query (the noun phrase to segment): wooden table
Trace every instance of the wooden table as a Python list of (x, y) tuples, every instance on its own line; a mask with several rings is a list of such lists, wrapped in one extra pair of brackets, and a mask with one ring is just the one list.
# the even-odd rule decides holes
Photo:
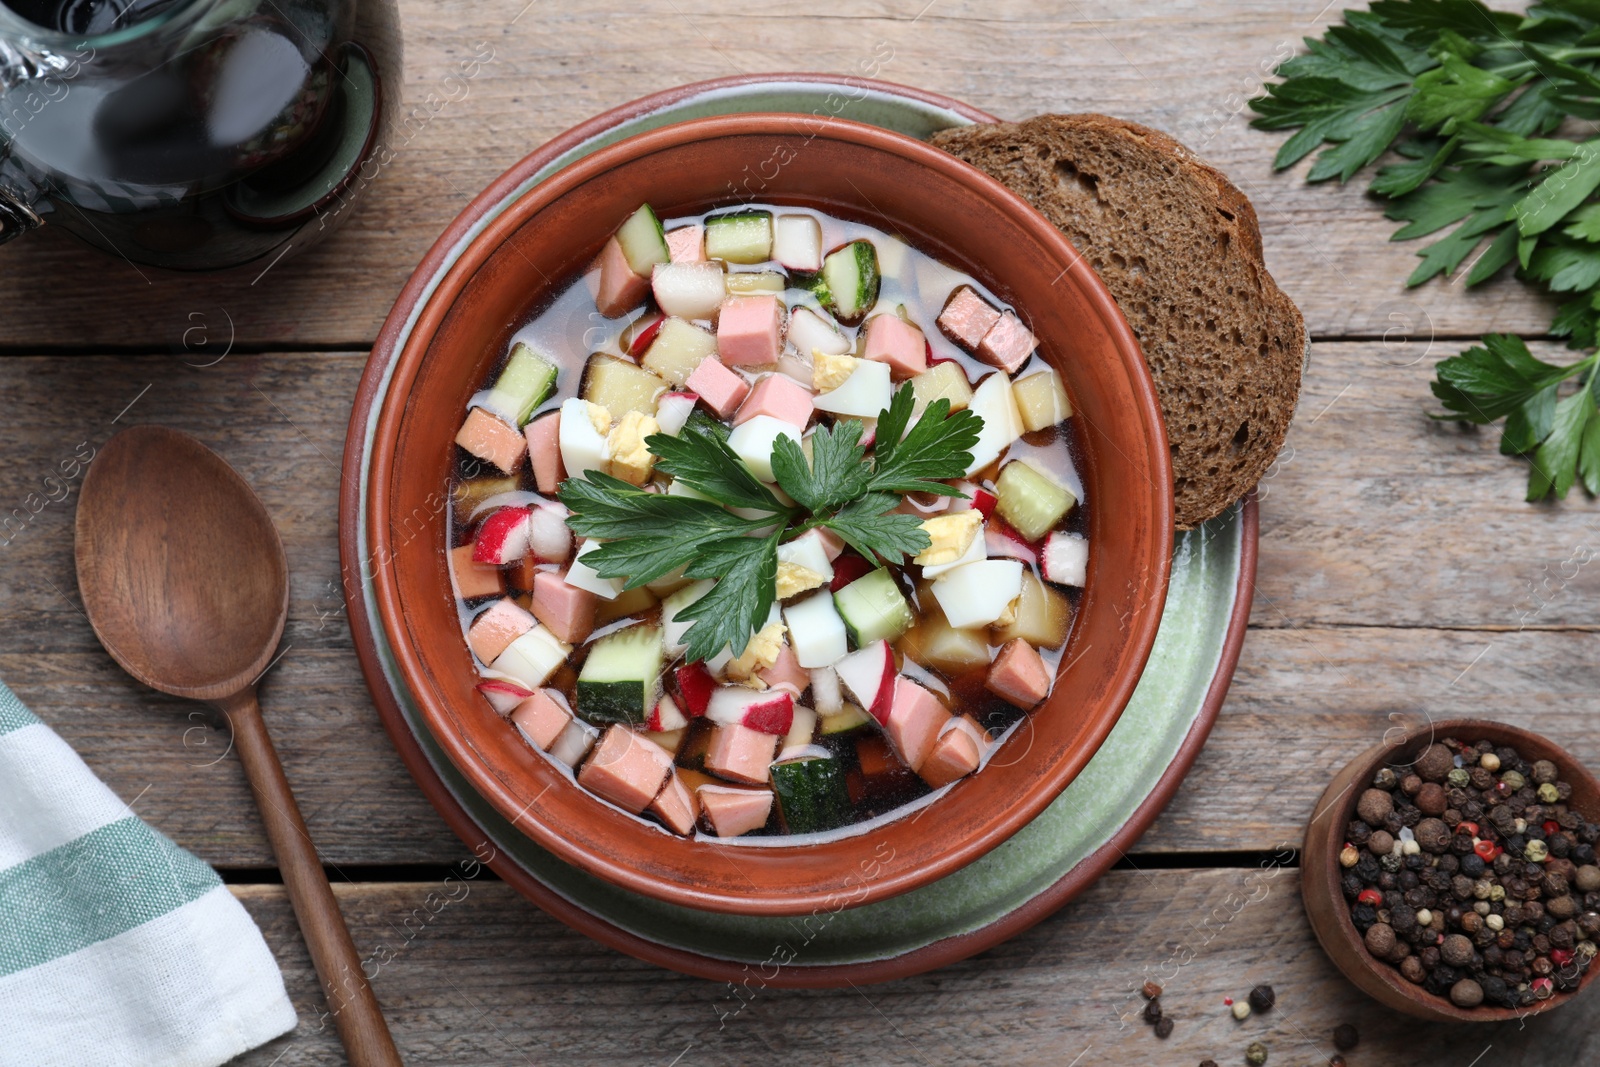
[[(342, 1060), (238, 765), (209, 715), (131, 684), (98, 646), (81, 611), (71, 558), (74, 499), (46, 479), (62, 460), (135, 421), (181, 426), (220, 450), (254, 483), (282, 531), (293, 574), (290, 625), (262, 698), (284, 762), (360, 945), (389, 957), (375, 981), (400, 1046), (413, 1064), (808, 1063), (1240, 1063), (1250, 1040), (1267, 1042), (1273, 1065), (1325, 1063), (1334, 1025), (1353, 1021), (1363, 1036), (1350, 1064), (1561, 1064), (1600, 1061), (1596, 997), (1548, 1017), (1484, 1030), (1417, 1025), (1368, 1001), (1332, 971), (1304, 923), (1293, 864), (1263, 881), (1257, 869), (1291, 846), (1328, 774), (1396, 722), (1457, 715), (1490, 716), (1545, 732), (1600, 766), (1597, 568), (1583, 566), (1597, 537), (1593, 502), (1523, 504), (1524, 466), (1496, 454), (1496, 436), (1429, 421), (1431, 365), (1489, 330), (1543, 337), (1552, 308), (1519, 284), (1501, 281), (1469, 294), (1450, 281), (1407, 292), (1413, 247), (1386, 245), (1391, 226), (1359, 191), (1270, 172), (1279, 138), (1247, 129), (1244, 105), (1271, 66), (1337, 14), (1316, 2), (921, 0), (591, 4), (406, 0), (407, 103), (420, 103), (465, 56), (491, 46), (494, 60), (405, 144), (354, 221), (318, 250), (254, 280), (145, 276), (48, 231), (0, 253), (2, 384), (0, 514), (28, 514), (1, 534), (0, 675), (147, 820), (218, 867), (266, 931), (300, 1012), (299, 1029), (240, 1061), (262, 1067)], [(1316, 343), (1297, 422), (1261, 493), (1261, 564), (1251, 628), (1231, 693), (1203, 754), (1171, 806), (1123, 863), (1075, 903), (1015, 941), (940, 972), (887, 985), (828, 992), (764, 991), (722, 1027), (729, 989), (638, 963), (571, 932), (489, 877), (444, 884), (470, 855), (416, 790), (379, 725), (358, 671), (339, 596), (335, 498), (349, 402), (371, 340), (410, 268), (474, 191), (551, 135), (605, 108), (675, 84), (740, 72), (803, 69), (850, 73), (889, 48), (879, 76), (948, 93), (1003, 116), (1094, 109), (1167, 129), (1225, 170), (1256, 201), (1271, 270), (1304, 310)], [(1146, 977), (1162, 982), (1177, 1029), (1163, 1044), (1133, 1015)], [(1279, 1008), (1238, 1025), (1221, 1002), (1262, 981), (1276, 986)]]

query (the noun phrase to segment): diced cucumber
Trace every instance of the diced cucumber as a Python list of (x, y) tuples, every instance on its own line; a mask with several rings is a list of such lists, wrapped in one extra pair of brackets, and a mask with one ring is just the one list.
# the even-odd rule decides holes
[(507, 363), (482, 403), (483, 407), (518, 427), (525, 425), (535, 410), (554, 391), (558, 370), (553, 362), (536, 353), (526, 343), (518, 342), (513, 348)]
[(681, 318), (667, 317), (641, 360), (643, 367), (676, 386), (683, 387), (689, 376), (705, 359), (717, 353), (716, 338), (712, 333)]
[(839, 321), (847, 325), (854, 325), (862, 320), (876, 302), (878, 296), (880, 277), (875, 248), (870, 241), (863, 239), (850, 242), (832, 252), (824, 259), (820, 279), (825, 292), (819, 294), (825, 305)]
[(653, 416), (656, 410), (656, 399), (669, 387), (663, 379), (627, 360), (603, 354), (591, 355), (585, 370), (582, 398), (607, 409), (614, 419), (620, 419), (630, 410)]
[(835, 736), (849, 733), (867, 725), (873, 721), (870, 715), (855, 704), (845, 703), (839, 712), (821, 717), (819, 721), (819, 733), (823, 736)]
[(788, 281), (781, 272), (767, 270), (752, 272), (730, 272), (725, 279), (725, 286), (728, 293), (737, 295), (760, 294), (783, 294), (788, 287)]
[(1021, 535), (1031, 541), (1037, 541), (1050, 531), (1076, 503), (1073, 494), (1025, 461), (1009, 462), (1002, 470), (996, 484), (997, 510)]
[(670, 254), (662, 225), (649, 204), (642, 204), (617, 231), (616, 236), (631, 269), (637, 274), (649, 277), (655, 264), (670, 262)]
[(830, 756), (805, 756), (773, 763), (769, 772), (780, 815), (788, 833), (812, 833), (834, 829), (848, 820), (851, 810), (841, 761)]
[(626, 628), (601, 638), (591, 645), (577, 681), (577, 708), (580, 715), (594, 723), (642, 723), (655, 704), (660, 691), (663, 659), (662, 632), (658, 626), (639, 625)]
[(772, 215), (766, 211), (745, 211), (709, 217), (705, 227), (705, 251), (708, 259), (719, 259), (731, 263), (748, 264), (761, 263), (771, 258), (773, 236)]
[(888, 568), (877, 568), (834, 593), (835, 604), (849, 631), (856, 649), (862, 648), (878, 640), (895, 641), (913, 624), (913, 613)]

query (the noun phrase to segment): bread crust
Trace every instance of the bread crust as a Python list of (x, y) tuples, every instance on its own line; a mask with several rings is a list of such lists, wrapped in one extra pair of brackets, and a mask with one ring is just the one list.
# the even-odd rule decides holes
[(932, 143), (984, 171), (1027, 200), (1065, 234), (1105, 282), (1139, 341), (1157, 388), (1173, 457), (1176, 525), (1188, 530), (1220, 514), (1257, 484), (1277, 458), (1295, 410), (1308, 343), (1303, 317), (1266, 270), (1259, 226), (1251, 201), (1224, 176), (1170, 136), (1147, 127), (1098, 114), (1040, 115), (1022, 122), (959, 127), (935, 134)]

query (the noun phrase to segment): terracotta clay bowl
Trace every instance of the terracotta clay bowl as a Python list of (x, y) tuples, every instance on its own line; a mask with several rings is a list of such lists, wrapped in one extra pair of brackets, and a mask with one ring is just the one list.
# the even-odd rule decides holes
[[(1104, 286), (1055, 228), (996, 181), (920, 142), (876, 127), (810, 116), (754, 114), (700, 119), (648, 132), (599, 150), (535, 187), (477, 236), (426, 303), (399, 358), (377, 421), (369, 486), (372, 583), (382, 625), (392, 637), (397, 666), (447, 755), (483, 796), (533, 840), (570, 863), (632, 891), (695, 908), (746, 914), (804, 914), (867, 903), (910, 891), (977, 859), (1035, 817), (1079, 773), (1110, 731), (1140, 677), (1161, 617), (1172, 548), (1172, 476), (1157, 399), (1134, 337)], [(1062, 374), (1074, 403), (1073, 433), (1085, 483), (1092, 546), (1089, 574), (1054, 693), (1011, 736), (983, 771), (958, 783), (918, 814), (852, 835), (804, 846), (675, 837), (592, 796), (523, 740), (473, 690), (477, 675), (460, 630), (446, 567), (447, 516), (443, 502), (455, 434), (468, 399), (506, 349), (510, 336), (553, 291), (589, 263), (620, 220), (646, 199), (666, 218), (730, 203), (736, 190), (763, 202), (809, 206), (883, 226), (982, 280), (1030, 318), (1044, 357)]]
[(1323, 948), (1341, 972), (1360, 989), (1389, 1008), (1430, 1021), (1498, 1022), (1525, 1017), (1558, 1007), (1581, 995), (1600, 972), (1600, 964), (1590, 964), (1577, 989), (1521, 1009), (1482, 1005), (1466, 1010), (1407, 981), (1396, 968), (1371, 956), (1352, 921), (1339, 884), (1343, 873), (1337, 858), (1359, 798), (1380, 767), (1411, 762), (1433, 741), (1451, 737), (1470, 744), (1481, 740), (1515, 748), (1527, 761), (1551, 760), (1574, 790), (1568, 804), (1592, 819), (1600, 810), (1600, 782), (1565, 750), (1542, 736), (1512, 726), (1483, 720), (1455, 719), (1426, 724), (1364, 752), (1336, 775), (1316, 804), (1305, 838), (1301, 857), (1303, 902), (1312, 928)]

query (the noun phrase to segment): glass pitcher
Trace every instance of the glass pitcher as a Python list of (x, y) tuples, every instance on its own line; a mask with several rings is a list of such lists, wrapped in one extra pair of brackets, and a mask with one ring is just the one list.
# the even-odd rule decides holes
[(129, 262), (183, 271), (217, 270), (258, 263), (263, 267), (312, 244), (350, 214), (349, 209), (376, 176), (402, 84), (400, 39), (395, 0), (137, 0), (0, 0), (0, 242), (47, 222)]

